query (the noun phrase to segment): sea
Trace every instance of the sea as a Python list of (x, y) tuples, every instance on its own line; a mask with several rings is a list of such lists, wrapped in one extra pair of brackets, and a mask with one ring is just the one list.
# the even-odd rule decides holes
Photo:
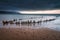
[[(60, 31), (60, 14), (0, 14), (0, 28), (28, 28), (35, 29), (44, 28), (48, 28), (53, 30)], [(34, 19), (39, 20), (40, 17), (43, 17), (41, 16), (45, 17), (50, 18), (48, 17), (53, 18), (50, 16), (56, 17), (56, 19), (52, 21), (44, 22), (32, 24), (18, 24), (20, 25), (13, 24), (3, 25), (2, 21), (7, 20), (7, 21), (15, 19), (17, 19), (17, 22), (20, 18), (21, 19), (25, 20), (30, 18)], [(37, 18), (39, 19), (36, 19)]]

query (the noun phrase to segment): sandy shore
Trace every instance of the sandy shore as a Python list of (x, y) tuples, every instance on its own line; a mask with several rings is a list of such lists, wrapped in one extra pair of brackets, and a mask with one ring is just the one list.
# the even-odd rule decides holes
[(0, 40), (60, 40), (60, 32), (52, 30), (46, 28), (38, 29), (24, 29), (20, 28), (22, 29), (18, 28), (8, 28), (10, 29), (4, 28), (0, 28)]

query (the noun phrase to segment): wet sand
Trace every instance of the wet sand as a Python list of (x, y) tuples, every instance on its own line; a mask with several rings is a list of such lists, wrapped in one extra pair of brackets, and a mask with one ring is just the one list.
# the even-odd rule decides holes
[(16, 28), (7, 28), (9, 29), (5, 28), (0, 28), (0, 40), (60, 40), (60, 32), (59, 31), (51, 30), (47, 28), (35, 29), (28, 29)]

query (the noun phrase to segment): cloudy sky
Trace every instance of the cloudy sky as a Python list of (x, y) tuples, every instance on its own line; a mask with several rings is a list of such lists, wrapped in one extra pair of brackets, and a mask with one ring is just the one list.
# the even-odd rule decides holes
[(26, 14), (30, 13), (32, 14), (35, 13), (35, 14), (38, 13), (36, 14), (43, 13), (52, 13), (50, 14), (55, 13), (60, 13), (60, 0), (0, 0), (0, 10), (20, 10), (17, 12), (24, 13), (28, 13)]

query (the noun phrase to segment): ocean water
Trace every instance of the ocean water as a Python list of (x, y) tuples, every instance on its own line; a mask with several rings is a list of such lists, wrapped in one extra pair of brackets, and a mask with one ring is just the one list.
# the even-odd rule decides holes
[[(55, 15), (48, 15), (48, 14), (45, 14), (45, 15), (27, 15), (26, 13), (25, 15), (22, 15), (21, 14), (19, 15), (19, 14), (0, 14), (0, 28), (32, 28), (32, 29), (38, 29), (38, 28), (49, 28), (49, 29), (57, 30), (57, 31), (60, 31), (60, 15), (59, 14), (55, 14)], [(7, 20), (8, 22), (9, 20), (17, 19), (17, 21), (19, 21), (19, 19), (23, 19), (24, 20), (32, 18), (32, 21), (33, 19), (36, 19), (35, 21), (39, 20), (41, 18), (41, 19), (44, 19), (44, 17), (47, 17), (47, 18), (52, 18), (52, 17), (55, 17), (55, 20), (52, 21), (48, 21), (48, 22), (35, 23), (35, 24), (19, 24), (19, 25), (16, 25), (16, 24), (8, 24), (8, 25), (3, 25), (3, 23), (2, 22), (3, 20)], [(43, 17), (43, 18), (42, 17)]]

